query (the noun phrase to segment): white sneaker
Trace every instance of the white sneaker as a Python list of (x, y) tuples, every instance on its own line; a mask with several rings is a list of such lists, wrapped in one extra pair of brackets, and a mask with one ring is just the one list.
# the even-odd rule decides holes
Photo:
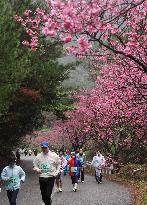
[(75, 191), (75, 188), (71, 189), (74, 191)]
[(84, 181), (80, 181), (83, 183), (84, 183)]
[(59, 188), (59, 192), (62, 192), (62, 190), (63, 189)]

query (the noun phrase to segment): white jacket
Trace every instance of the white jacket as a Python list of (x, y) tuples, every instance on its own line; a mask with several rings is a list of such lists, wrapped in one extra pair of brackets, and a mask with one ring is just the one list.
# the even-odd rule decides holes
[(47, 154), (45, 154), (42, 152), (36, 156), (36, 157), (33, 162), (34, 168), (34, 170), (39, 171), (41, 171), (40, 177), (42, 177), (46, 178), (55, 176), (55, 172), (58, 173), (60, 172), (61, 165), (61, 161), (59, 156), (54, 152), (49, 151)]
[(103, 168), (101, 167), (105, 166), (105, 159), (103, 155), (98, 156), (97, 154), (95, 157), (94, 155), (91, 165), (95, 168)]

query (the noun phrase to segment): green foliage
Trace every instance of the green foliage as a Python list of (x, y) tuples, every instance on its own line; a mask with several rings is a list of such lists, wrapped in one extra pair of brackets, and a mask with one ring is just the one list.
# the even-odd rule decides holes
[(142, 180), (146, 181), (147, 179), (147, 164), (142, 165), (138, 164), (130, 164), (126, 165), (120, 169), (119, 174), (120, 176), (124, 176), (126, 178), (134, 180)]
[(1, 35), (0, 42), (0, 113), (6, 110), (10, 104), (13, 97), (13, 93), (19, 88), (21, 80), (22, 80), (25, 75), (29, 72), (27, 64), (28, 64), (28, 59), (26, 55), (24, 53), (24, 49), (20, 49), (20, 45), (21, 29), (17, 26), (13, 20), (13, 16), (15, 15), (15, 9), (13, 10), (9, 1), (0, 0), (0, 5), (1, 9), (0, 18), (0, 37)]
[[(25, 33), (20, 27), (20, 25), (14, 21), (13, 17), (17, 14), (21, 15), (24, 10), (29, 7), (33, 7), (29, 0), (24, 1), (18, 0), (7, 1), (1, 0), (0, 3), (1, 10), (0, 17), (0, 89), (0, 155), (5, 154), (17, 147), (25, 135), (42, 126), (44, 119), (41, 111), (45, 110), (49, 111), (54, 109), (54, 103), (56, 100), (56, 106), (62, 106), (62, 101), (59, 100), (63, 96), (58, 94), (60, 89), (60, 85), (63, 80), (67, 78), (68, 74), (69, 66), (64, 66), (58, 63), (57, 59), (62, 53), (62, 46), (57, 42), (46, 41), (42, 37), (40, 46), (36, 52), (33, 52), (29, 49), (22, 46), (20, 41), (24, 39)], [(63, 106), (60, 110), (62, 115)]]
[(71, 91), (66, 91), (62, 88), (60, 88), (57, 93), (57, 98), (55, 99), (50, 107), (51, 110), (55, 113), (58, 118), (62, 118), (62, 120), (65, 120), (66, 118), (66, 114), (64, 113), (68, 110), (72, 110), (74, 109), (74, 105), (72, 104), (76, 101), (75, 100), (71, 95)]

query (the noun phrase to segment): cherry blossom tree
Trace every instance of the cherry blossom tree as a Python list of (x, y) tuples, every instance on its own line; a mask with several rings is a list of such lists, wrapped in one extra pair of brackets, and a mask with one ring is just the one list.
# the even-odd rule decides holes
[(61, 148), (63, 146), (67, 146), (65, 145), (70, 144), (69, 138), (64, 136), (66, 135), (63, 133), (63, 123), (61, 121), (57, 120), (56, 120), (52, 126), (46, 130), (33, 131), (31, 135), (27, 135), (24, 140), (24, 143), (33, 145), (37, 147), (39, 147), (41, 142), (45, 140), (46, 140), (50, 143), (49, 144), (51, 148), (52, 146), (57, 148)]
[(121, 155), (125, 160), (130, 153), (130, 159), (128, 156), (128, 161), (133, 159), (139, 157), (138, 161), (144, 159), (147, 140), (146, 142), (147, 117), (146, 108), (146, 101), (145, 97), (146, 93), (146, 89), (142, 86), (146, 81), (146, 75), (139, 70), (134, 67), (135, 69), (124, 66), (125, 67), (120, 67), (122, 64), (115, 63), (103, 66), (99, 75), (96, 82), (97, 84), (95, 88), (87, 90), (78, 96), (80, 101), (78, 102), (76, 110), (68, 113), (69, 119), (65, 125), (67, 133), (71, 136), (71, 140), (78, 139), (78, 142), (82, 141), (84, 142), (87, 140), (92, 138), (105, 152), (111, 152), (115, 155)]
[(146, 18), (147, 2), (144, 0), (110, 0), (112, 1), (104, 0), (80, 0), (76, 1), (72, 0), (46, 0), (48, 6), (46, 10), (37, 9), (33, 12), (29, 10), (26, 10), (23, 17), (15, 17), (22, 25), (31, 39), (30, 41), (23, 41), (23, 45), (31, 46), (33, 50), (37, 49), (39, 36), (44, 35), (48, 37), (61, 39), (60, 40), (65, 43), (75, 41), (75, 44), (65, 48), (67, 51), (73, 54), (80, 55), (85, 55), (97, 57), (102, 60), (114, 60), (122, 58), (133, 61), (139, 68), (145, 72), (147, 72), (146, 53), (147, 40), (146, 31)]
[(30, 47), (34, 50), (38, 48), (40, 36), (44, 35), (48, 38), (60, 40), (65, 46), (66, 51), (79, 57), (80, 59), (85, 58), (89, 60), (89, 64), (94, 74), (98, 71), (99, 73), (96, 80), (96, 87), (85, 91), (81, 91), (78, 95), (79, 101), (76, 105), (77, 109), (66, 113), (69, 119), (65, 122), (60, 124), (64, 137), (70, 140), (71, 143), (83, 143), (90, 138), (94, 139), (105, 151), (110, 152), (129, 161), (136, 159), (137, 162), (142, 162), (146, 147), (147, 142), (145, 138), (147, 125), (146, 105), (147, 61), (146, 51), (147, 47), (146, 23), (147, 17), (146, 13), (147, 9), (147, 2), (144, 0), (85, 0), (47, 0), (47, 7), (44, 11), (38, 8), (35, 12), (27, 10), (22, 17), (17, 16), (14, 18), (22, 24), (29, 38), (21, 43)]

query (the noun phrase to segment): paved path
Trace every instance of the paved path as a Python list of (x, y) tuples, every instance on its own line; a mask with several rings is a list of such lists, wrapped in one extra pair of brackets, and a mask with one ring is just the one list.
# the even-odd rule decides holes
[[(71, 181), (69, 176), (65, 176), (63, 179), (64, 181), (64, 185), (63, 192), (61, 193), (54, 193), (53, 201), (52, 205), (132, 205), (130, 194), (128, 189), (125, 187), (121, 185), (108, 181), (104, 180), (102, 184), (97, 184), (92, 176), (86, 176), (85, 179), (85, 183), (79, 183), (78, 189), (77, 193), (72, 191), (72, 186)], [(33, 173), (32, 168), (32, 157), (28, 157), (24, 162), (23, 167), (27, 174), (26, 182), (23, 185), (18, 196), (18, 205), (40, 205), (42, 204), (40, 192), (39, 188), (38, 177)], [(2, 191), (0, 194), (0, 205), (8, 205), (8, 203), (5, 190), (2, 187)]]

